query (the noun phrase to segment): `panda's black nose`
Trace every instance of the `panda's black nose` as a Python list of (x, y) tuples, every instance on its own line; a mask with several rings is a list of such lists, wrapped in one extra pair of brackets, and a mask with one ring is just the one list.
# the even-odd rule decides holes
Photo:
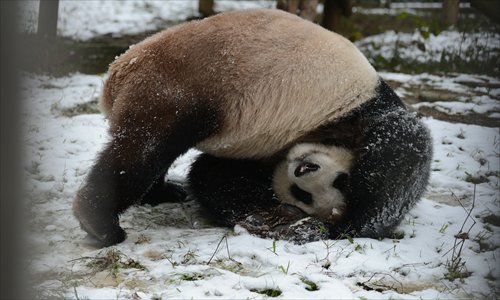
[(296, 177), (300, 177), (308, 173), (316, 171), (321, 168), (320, 167), (320, 166), (316, 164), (308, 162), (301, 162), (303, 163), (299, 164), (297, 168), (295, 169), (294, 174)]

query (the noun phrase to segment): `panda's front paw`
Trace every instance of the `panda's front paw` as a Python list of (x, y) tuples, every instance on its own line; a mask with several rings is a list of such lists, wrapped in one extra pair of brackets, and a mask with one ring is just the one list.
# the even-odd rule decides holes
[(86, 244), (101, 248), (117, 244), (125, 240), (126, 234), (124, 230), (120, 227), (118, 214), (109, 209), (105, 209), (88, 200), (81, 194), (78, 194), (73, 204), (73, 212), (80, 224), (80, 226), (88, 235), (84, 242)]
[(80, 225), (83, 230), (87, 232), (87, 235), (82, 242), (83, 244), (97, 248), (101, 248), (111, 246), (120, 243), (126, 239), (126, 233), (119, 225), (115, 224), (101, 224), (90, 226), (84, 222), (80, 222)]

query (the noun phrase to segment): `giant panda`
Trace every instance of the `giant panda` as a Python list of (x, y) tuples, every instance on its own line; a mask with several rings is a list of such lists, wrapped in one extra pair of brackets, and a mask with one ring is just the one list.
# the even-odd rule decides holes
[(344, 213), (365, 235), (378, 235), (382, 231), (377, 224), (363, 228), (367, 218), (396, 218), (421, 196), (428, 178), (431, 150), (429, 132), (406, 107), (352, 43), (340, 36), (291, 14), (276, 10), (257, 9), (225, 13), (176, 26), (156, 34), (133, 46), (111, 64), (104, 84), (100, 105), (109, 122), (110, 141), (99, 154), (73, 201), (73, 211), (82, 228), (98, 246), (107, 246), (122, 242), (127, 236), (119, 224), (119, 215), (132, 205), (142, 201), (163, 182), (164, 176), (172, 162), (192, 146), (216, 158), (248, 160), (262, 162), (281, 160), (292, 146), (299, 143), (333, 144), (353, 150), (354, 157), (351, 173), (351, 192), (346, 198), (352, 208)]

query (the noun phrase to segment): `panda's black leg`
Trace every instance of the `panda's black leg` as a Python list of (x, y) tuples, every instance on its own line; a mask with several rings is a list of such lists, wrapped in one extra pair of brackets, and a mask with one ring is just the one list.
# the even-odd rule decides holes
[(142, 197), (141, 204), (148, 204), (154, 206), (162, 203), (173, 202), (181, 202), (186, 200), (187, 194), (182, 184), (177, 182), (169, 181), (165, 181), (163, 175), (161, 178), (155, 181), (155, 182), (148, 192)]
[(79, 191), (73, 205), (73, 211), (81, 226), (96, 242), (96, 246), (108, 246), (121, 242), (126, 238), (126, 234), (119, 224), (119, 214), (123, 212), (133, 204), (138, 204), (157, 179), (162, 177), (175, 159), (191, 147), (217, 130), (216, 114), (204, 110), (200, 110), (187, 116), (189, 120), (176, 119), (176, 124), (171, 124), (166, 131), (143, 122), (143, 126), (126, 126), (127, 130), (119, 131), (114, 133), (111, 141), (99, 155), (97, 161), (91, 169), (83, 186)]
[(296, 207), (280, 203), (276, 198), (272, 189), (272, 178), (276, 164), (264, 161), (229, 159), (215, 157), (203, 153), (193, 164), (188, 176), (189, 192), (205, 209), (213, 218), (216, 223), (226, 226), (240, 225), (245, 228), (251, 233), (264, 237), (289, 240), (298, 243), (309, 242), (326, 238), (329, 234), (321, 221), (309, 217), (302, 211)]
[(92, 237), (96, 240), (96, 246), (109, 246), (123, 241), (127, 235), (119, 225), (119, 214), (133, 204), (138, 203), (142, 196), (148, 189), (159, 174), (164, 174), (170, 164), (176, 157), (179, 151), (171, 151), (169, 155), (165, 144), (168, 139), (158, 141), (159, 144), (149, 148), (149, 152), (144, 152), (145, 144), (151, 141), (120, 135), (113, 139), (100, 154), (95, 165), (91, 168), (84, 186), (79, 190), (73, 206), (74, 214), (80, 222), (82, 228)]
[(346, 197), (348, 201), (348, 209), (341, 223), (331, 227), (332, 238), (344, 234), (375, 238), (381, 238), (389, 236), (410, 208), (417, 202), (424, 192), (428, 181), (432, 156), (432, 142), (427, 128), (410, 112), (400, 109), (380, 115), (371, 120), (371, 125), (363, 134), (364, 138), (357, 154), (356, 162), (351, 172), (349, 187)]
[(213, 218), (217, 223), (227, 226), (232, 226), (245, 219), (248, 214), (258, 211), (268, 211), (280, 203), (273, 198), (271, 178), (274, 168), (274, 164), (270, 164), (260, 161), (219, 158), (206, 154), (201, 154), (192, 165), (188, 178), (188, 189), (190, 196), (197, 200)]

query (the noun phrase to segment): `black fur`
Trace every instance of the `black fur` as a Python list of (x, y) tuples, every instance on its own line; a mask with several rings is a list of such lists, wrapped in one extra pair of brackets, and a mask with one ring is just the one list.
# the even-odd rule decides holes
[[(432, 153), (432, 145), (429, 131), (405, 105), (386, 83), (381, 80), (375, 98), (365, 103), (337, 122), (327, 125), (304, 137), (301, 141), (340, 145), (352, 149), (355, 159), (349, 177), (342, 177), (342, 191), (345, 196), (346, 212), (339, 224), (330, 224), (330, 238), (336, 238), (346, 234), (353, 236), (379, 238), (390, 236), (405, 214), (417, 202), (424, 192), (429, 178)], [(191, 186), (191, 193), (202, 202), (227, 225), (233, 225), (242, 219), (237, 219), (250, 211), (269, 208), (276, 204), (269, 189), (272, 185), (270, 167), (262, 168), (261, 163), (249, 160), (228, 160), (204, 155), (194, 164), (189, 175)]]
[(180, 202), (186, 200), (187, 194), (183, 187), (181, 183), (177, 183), (169, 181), (165, 182), (163, 176), (156, 182), (153, 185), (147, 193), (143, 196), (141, 200), (141, 204), (147, 204), (155, 206), (162, 203), (171, 202)]
[(189, 194), (199, 201), (204, 208), (212, 215), (215, 222), (227, 226), (231, 226), (242, 220), (251, 213), (262, 210), (266, 211), (280, 204), (273, 196), (271, 185), (272, 176), (275, 164), (270, 162), (246, 160), (218, 158), (207, 154), (201, 154), (191, 166), (191, 170), (188, 176), (188, 188)]
[(344, 194), (346, 193), (349, 183), (349, 175), (346, 173), (341, 172), (336, 178), (332, 184), (332, 186), (340, 191)]
[[(140, 203), (143, 198), (155, 184), (161, 184), (169, 166), (177, 157), (185, 152), (194, 144), (217, 131), (218, 121), (213, 109), (203, 109), (199, 108), (191, 119), (176, 124), (183, 124), (182, 128), (173, 128), (169, 136), (161, 136), (162, 131), (155, 128), (140, 127), (136, 130), (123, 130), (114, 134), (111, 141), (99, 155), (97, 161), (91, 169), (84, 186), (80, 189), (74, 204), (74, 213), (80, 221), (80, 225), (88, 234), (94, 245), (100, 247), (112, 245), (123, 241), (126, 237), (126, 233), (119, 225), (119, 215), (132, 205)], [(145, 201), (150, 201), (158, 196), (153, 194)], [(127, 122), (135, 122), (140, 125), (140, 120), (131, 119)]]
[(290, 188), (290, 189), (291, 194), (295, 197), (295, 199), (309, 205), (310, 204), (314, 203), (313, 202), (312, 194), (308, 192), (301, 189), (299, 188), (297, 184), (293, 184)]
[(355, 162), (351, 171), (349, 185), (346, 195), (347, 207), (345, 215), (341, 223), (330, 227), (330, 234), (335, 237), (344, 234), (367, 237), (380, 238), (389, 236), (400, 222), (411, 207), (418, 201), (425, 191), (430, 173), (430, 165), (432, 157), (432, 144), (429, 131), (417, 118), (415, 114), (409, 111), (395, 93), (385, 82), (381, 81), (377, 91), (377, 97), (359, 108), (353, 115), (347, 118), (348, 122), (357, 121), (361, 139), (358, 145), (354, 148)]

